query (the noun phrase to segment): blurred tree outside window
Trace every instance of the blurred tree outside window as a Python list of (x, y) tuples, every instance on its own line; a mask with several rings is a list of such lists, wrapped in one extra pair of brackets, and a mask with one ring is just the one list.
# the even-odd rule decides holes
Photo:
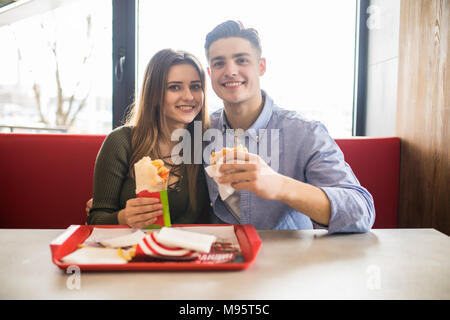
[[(102, 0), (92, 1), (80, 0), (57, 8), (50, 11), (27, 18), (0, 27), (0, 41), (2, 48), (0, 55), (0, 132), (61, 132), (87, 134), (99, 134), (108, 133), (112, 128), (112, 13), (111, 0)], [(24, 129), (23, 127), (43, 128), (41, 130), (33, 129)]]

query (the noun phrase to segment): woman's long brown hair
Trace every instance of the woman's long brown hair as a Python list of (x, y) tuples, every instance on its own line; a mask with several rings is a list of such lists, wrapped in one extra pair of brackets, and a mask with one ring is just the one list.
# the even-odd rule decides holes
[[(147, 65), (138, 101), (133, 104), (130, 112), (128, 115), (126, 125), (132, 127), (132, 153), (129, 164), (130, 174), (134, 177), (134, 164), (145, 156), (149, 156), (153, 159), (158, 159), (166, 155), (162, 155), (157, 142), (170, 143), (171, 133), (167, 127), (164, 106), (167, 87), (168, 75), (170, 68), (175, 65), (186, 64), (192, 65), (197, 71), (200, 77), (201, 85), (204, 95), (203, 105), (201, 110), (194, 120), (202, 122), (202, 135), (209, 125), (209, 118), (207, 110), (206, 95), (205, 73), (199, 61), (191, 54), (184, 51), (175, 51), (171, 49), (164, 49), (155, 54)], [(189, 202), (191, 209), (195, 211), (197, 207), (196, 196), (197, 177), (200, 169), (202, 171), (201, 164), (194, 164), (194, 152), (191, 152), (192, 155), (191, 164), (184, 164), (189, 193)], [(186, 127), (191, 136), (191, 150), (194, 150), (194, 121)]]

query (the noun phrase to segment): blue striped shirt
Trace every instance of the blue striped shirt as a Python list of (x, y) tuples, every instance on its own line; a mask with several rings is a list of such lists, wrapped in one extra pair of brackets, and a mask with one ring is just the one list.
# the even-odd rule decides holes
[[(219, 196), (216, 182), (206, 174), (211, 204), (214, 212), (212, 219), (212, 223), (253, 224), (256, 229), (312, 229), (314, 225), (328, 229), (329, 233), (342, 232), (367, 232), (373, 225), (375, 218), (375, 210), (372, 196), (359, 182), (350, 167), (344, 160), (343, 153), (329, 134), (324, 125), (317, 121), (306, 120), (294, 111), (283, 109), (275, 105), (273, 100), (262, 90), (266, 102), (259, 116), (252, 126), (244, 133), (244, 137), (240, 139), (240, 143), (246, 146), (249, 152), (256, 153), (278, 173), (315, 186), (321, 188), (326, 194), (331, 204), (331, 216), (328, 226), (323, 226), (313, 221), (306, 215), (295, 210), (281, 201), (263, 199), (249, 191), (242, 190), (240, 196), (240, 215), (239, 220), (232, 214)], [(235, 142), (235, 135), (227, 123), (224, 111), (222, 108), (211, 115), (211, 127), (221, 130), (224, 142), (212, 141), (209, 147), (216, 151), (221, 149), (224, 144), (231, 148)]]

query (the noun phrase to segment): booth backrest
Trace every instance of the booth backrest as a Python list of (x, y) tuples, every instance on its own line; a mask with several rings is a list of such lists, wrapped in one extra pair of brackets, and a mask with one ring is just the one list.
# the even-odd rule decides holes
[(373, 228), (398, 228), (398, 210), (399, 190), (400, 168), (400, 139), (397, 137), (373, 138), (359, 137), (347, 139), (336, 139), (337, 143), (343, 152), (346, 161), (351, 167), (359, 181), (372, 195), (374, 199), (376, 218)]
[(94, 166), (97, 154), (105, 136), (91, 135), (35, 134), (0, 134), (0, 168), (1, 172), (0, 201), (4, 203), (0, 208), (0, 228), (66, 228), (72, 224), (86, 224), (85, 204), (92, 194)]
[[(26, 134), (0, 134), (0, 228), (66, 228), (72, 224), (84, 224), (86, 220), (85, 204), (92, 194), (94, 165), (97, 154), (105, 136), (101, 135)], [(387, 138), (363, 138), (337, 139), (336, 141), (344, 153), (345, 159), (350, 165), (361, 184), (367, 188), (374, 197), (376, 212), (375, 228), (397, 228), (398, 189), (399, 185), (400, 142), (396, 136)]]

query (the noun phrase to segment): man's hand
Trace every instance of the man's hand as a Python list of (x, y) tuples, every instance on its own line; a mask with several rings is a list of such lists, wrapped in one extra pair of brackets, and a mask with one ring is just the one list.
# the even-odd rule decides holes
[(219, 170), (223, 175), (218, 181), (220, 183), (230, 183), (232, 187), (238, 190), (248, 190), (263, 198), (271, 200), (279, 200), (279, 196), (282, 190), (284, 177), (276, 172), (268, 165), (256, 154), (248, 153), (236, 152), (231, 160), (229, 156), (221, 166)]
[[(305, 214), (315, 221), (324, 225), (328, 225), (330, 220), (331, 212), (331, 204), (324, 191), (319, 188), (314, 186), (277, 173), (271, 168), (257, 155), (249, 153), (244, 153), (236, 152), (233, 157), (227, 156), (226, 161), (221, 166), (219, 171), (224, 175), (218, 179), (218, 183), (230, 183), (232, 187), (238, 190), (248, 190), (263, 198), (271, 200), (278, 200), (283, 202), (296, 210)], [(234, 163), (230, 163), (230, 159), (232, 159)]]
[(127, 225), (133, 228), (142, 228), (148, 225), (155, 223), (157, 219), (157, 217), (163, 215), (163, 206), (158, 198), (146, 198), (133, 198), (128, 200), (125, 208), (118, 213), (118, 221), (120, 225)]

